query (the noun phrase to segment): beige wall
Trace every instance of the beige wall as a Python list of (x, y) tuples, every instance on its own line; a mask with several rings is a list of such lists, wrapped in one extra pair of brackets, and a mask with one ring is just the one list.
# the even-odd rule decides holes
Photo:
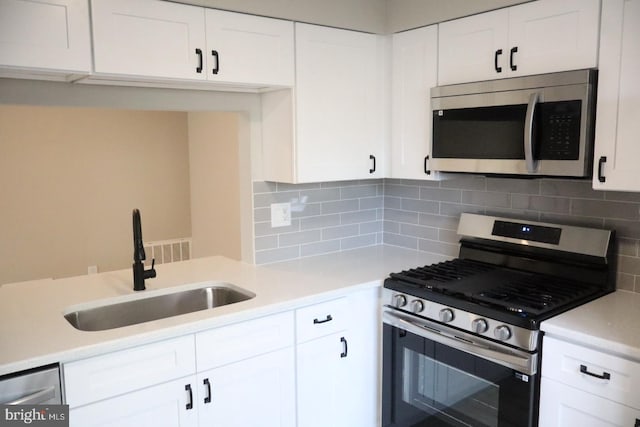
[(386, 0), (175, 0), (179, 2), (226, 10), (248, 13), (297, 21), (377, 33), (384, 33), (386, 22)]
[(202, 257), (214, 255), (221, 255), (241, 260), (241, 242), (240, 185), (239, 130), (238, 113), (194, 112), (188, 114), (191, 202), (191, 219), (193, 235), (192, 249), (193, 257)]
[(382, 34), (391, 33), (427, 25), (477, 13), (525, 2), (531, 0), (174, 0), (178, 2), (207, 7), (273, 17)]
[(0, 105), (0, 283), (47, 277), (59, 277), (86, 274), (88, 265), (97, 265), (100, 271), (125, 268), (131, 265), (132, 251), (131, 211), (134, 207), (141, 209), (144, 241), (183, 237), (191, 235), (190, 215), (187, 128), (187, 113), (136, 111), (84, 108), (61, 108)]
[(389, 33), (392, 33), (440, 22), (495, 9), (529, 1), (530, 0), (387, 0), (387, 24), (386, 28)]

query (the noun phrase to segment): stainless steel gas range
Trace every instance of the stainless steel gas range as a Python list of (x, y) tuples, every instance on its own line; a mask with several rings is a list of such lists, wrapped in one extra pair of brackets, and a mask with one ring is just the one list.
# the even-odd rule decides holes
[(537, 427), (542, 336), (539, 328), (542, 321), (613, 291), (615, 287), (614, 231), (518, 220), (473, 214), (462, 214), (459, 223), (460, 251), (457, 259), (391, 274), (385, 281), (383, 292), (383, 427), (469, 426), (478, 427)]

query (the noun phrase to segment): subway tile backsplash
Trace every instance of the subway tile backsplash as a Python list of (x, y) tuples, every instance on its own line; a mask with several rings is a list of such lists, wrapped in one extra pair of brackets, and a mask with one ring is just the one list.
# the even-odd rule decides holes
[[(361, 180), (344, 182), (305, 184), (296, 185), (268, 182), (254, 182), (255, 263), (259, 264), (268, 263), (380, 244), (382, 244), (383, 220), (384, 180)], [(292, 207), (292, 226), (272, 228), (270, 204), (290, 202)]]
[[(459, 237), (456, 233), (460, 212), (470, 212), (533, 220), (616, 229), (618, 242), (618, 288), (640, 292), (640, 193), (594, 191), (589, 180), (500, 178), (466, 175), (438, 182), (390, 179), (292, 185), (266, 182), (254, 182), (254, 207), (256, 263), (261, 264), (379, 244), (393, 245), (453, 257), (457, 255)], [(292, 226), (273, 229), (270, 225), (270, 203), (293, 202)]]

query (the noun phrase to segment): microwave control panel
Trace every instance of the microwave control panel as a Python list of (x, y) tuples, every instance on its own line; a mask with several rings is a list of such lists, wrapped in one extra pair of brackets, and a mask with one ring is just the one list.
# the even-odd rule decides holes
[(539, 145), (538, 149), (537, 158), (545, 160), (576, 160), (579, 158), (580, 140), (580, 130), (582, 101), (577, 100), (573, 101), (550, 102), (539, 104), (537, 114), (541, 115), (537, 121), (537, 129)]

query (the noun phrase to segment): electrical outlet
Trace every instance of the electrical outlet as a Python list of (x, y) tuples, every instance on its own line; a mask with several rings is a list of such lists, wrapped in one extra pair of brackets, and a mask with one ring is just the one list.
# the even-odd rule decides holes
[(89, 275), (93, 274), (97, 274), (98, 272), (98, 266), (96, 265), (90, 265), (92, 266), (88, 266), (88, 273)]
[(291, 226), (291, 203), (287, 202), (288, 203), (277, 203), (271, 204), (271, 227), (274, 228), (278, 227)]

